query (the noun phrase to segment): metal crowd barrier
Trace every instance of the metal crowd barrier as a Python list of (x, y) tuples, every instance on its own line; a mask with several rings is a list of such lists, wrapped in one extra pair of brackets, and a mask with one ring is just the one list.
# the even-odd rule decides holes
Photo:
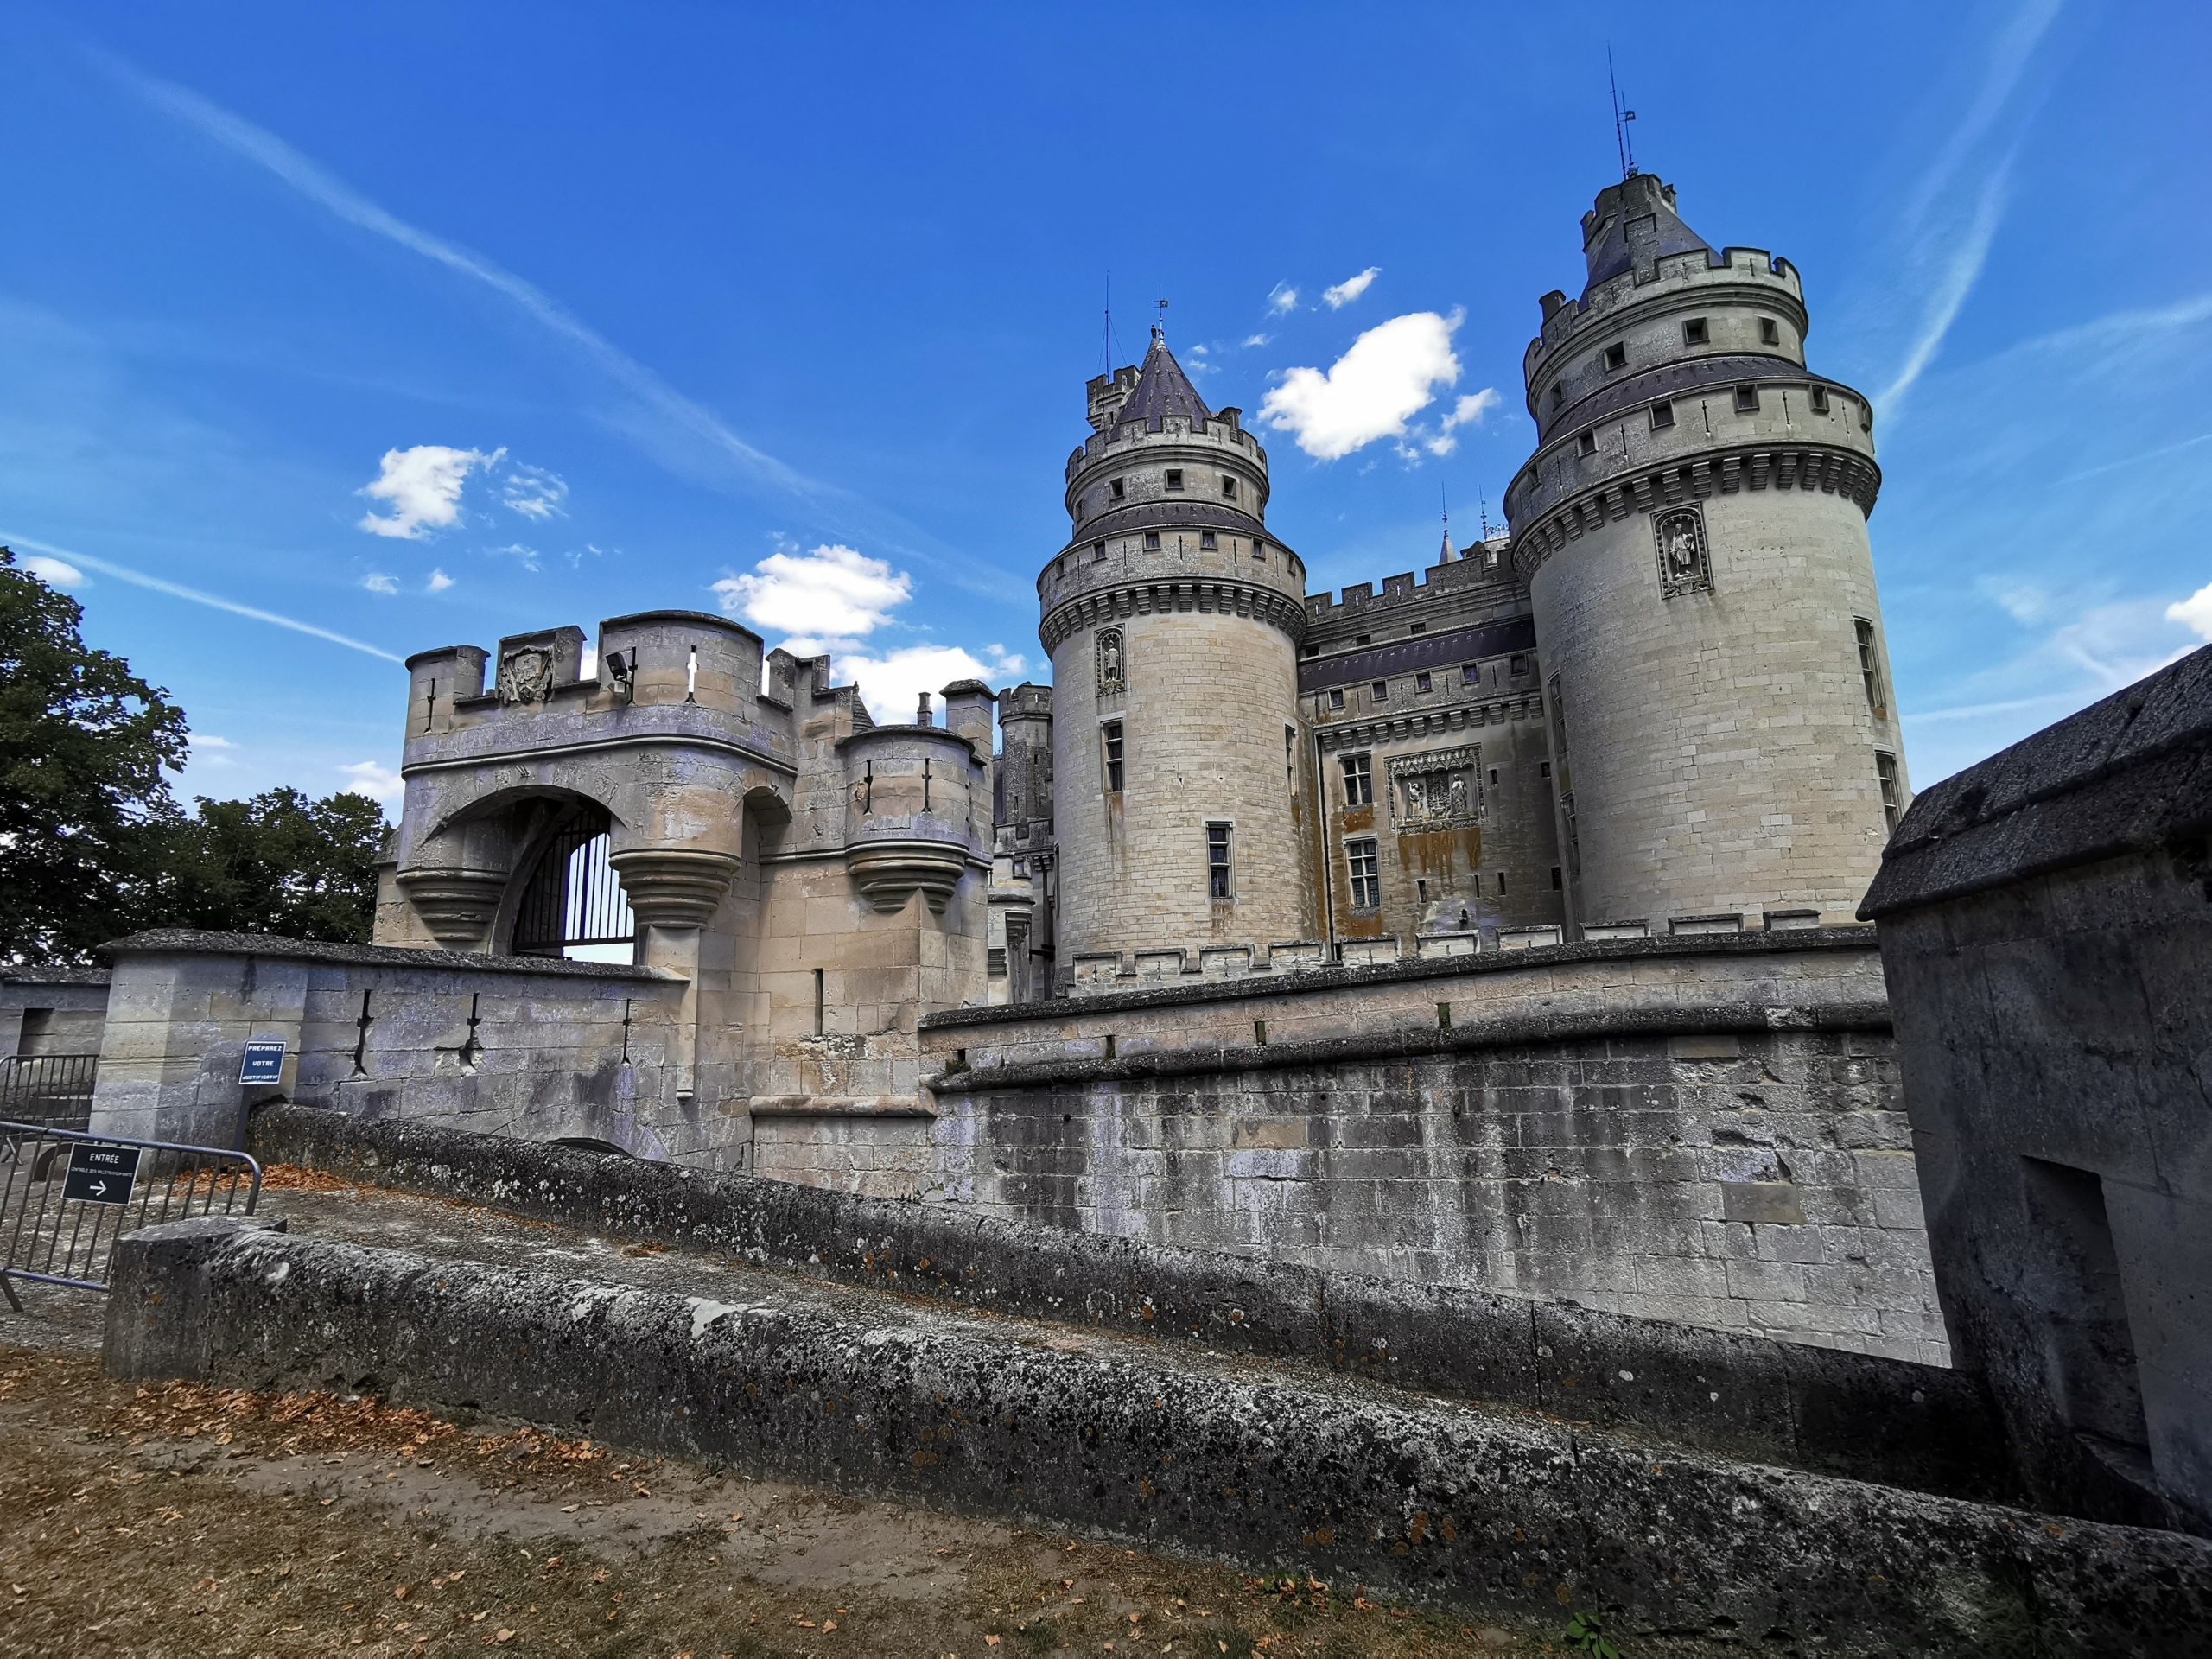
[(262, 1185), (259, 1164), (242, 1152), (103, 1135), (39, 1123), (0, 1121), (0, 1290), (17, 1313), (23, 1311), (10, 1281), (16, 1279), (105, 1291), (115, 1239), (138, 1228), (205, 1215), (251, 1215)]
[(0, 1120), (34, 1122), (57, 1128), (84, 1129), (89, 1125), (99, 1056), (95, 1053), (12, 1057), (0, 1060)]

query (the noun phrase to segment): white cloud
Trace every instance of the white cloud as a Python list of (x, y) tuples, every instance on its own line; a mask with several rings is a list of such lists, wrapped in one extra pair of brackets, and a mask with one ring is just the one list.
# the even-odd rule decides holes
[(814, 655), (834, 642), (853, 640), (868, 634), (889, 620), (889, 611), (910, 598), (912, 580), (884, 561), (870, 558), (842, 544), (824, 544), (804, 555), (779, 552), (761, 560), (749, 575), (725, 578), (712, 584), (725, 613), (766, 628), (793, 635), (791, 649)]
[(1287, 283), (1278, 283), (1267, 297), (1267, 304), (1270, 313), (1278, 315), (1287, 314), (1295, 308), (1299, 299), (1299, 290)]
[[(874, 655), (861, 648), (832, 650), (832, 675), (838, 683), (857, 684), (872, 715), (881, 723), (912, 723), (921, 691), (930, 691), (934, 705), (943, 687), (960, 679), (980, 679), (997, 689), (1014, 681), (1024, 672), (1025, 658), (995, 645), (984, 646), (982, 659), (961, 647), (918, 645)], [(941, 707), (936, 715), (937, 724), (944, 724)]]
[(238, 745), (230, 740), (216, 735), (206, 734), (193, 734), (188, 740), (193, 749), (227, 750), (238, 748)]
[(1440, 424), (1447, 432), (1463, 424), (1481, 424), (1491, 410), (1502, 407), (1503, 399), (1495, 388), (1484, 388), (1481, 391), (1459, 397), (1451, 413), (1443, 417)]
[(1380, 268), (1371, 266), (1344, 282), (1325, 289), (1322, 297), (1325, 303), (1332, 309), (1338, 309), (1361, 297), (1380, 273)]
[(337, 769), (351, 780), (350, 790), (381, 802), (396, 802), (404, 797), (405, 784), (399, 775), (380, 763), (370, 760), (340, 766)]
[(1325, 374), (1313, 367), (1293, 367), (1263, 400), (1261, 416), (1275, 429), (1292, 432), (1301, 449), (1320, 460), (1338, 460), (1381, 438), (1405, 436), (1408, 419), (1433, 402), (1434, 385), (1456, 384), (1461, 368), (1451, 348), (1452, 335), (1464, 319), (1457, 310), (1449, 318), (1433, 312), (1408, 313), (1363, 333)]
[(19, 567), (52, 587), (67, 590), (88, 585), (88, 579), (77, 567), (60, 559), (41, 556), (30, 556), (21, 560)]
[(432, 531), (457, 523), (463, 485), (471, 470), (495, 466), (505, 451), (484, 452), (436, 445), (416, 445), (404, 450), (391, 449), (383, 456), (379, 477), (358, 493), (391, 504), (391, 514), (381, 517), (373, 510), (359, 521), (359, 529), (391, 538), (423, 539)]
[(2212, 642), (2212, 584), (2208, 584), (2183, 600), (2169, 605), (2164, 611), (2165, 619), (2188, 627), (2206, 641)]
[(537, 550), (526, 544), (515, 543), (486, 550), (494, 556), (513, 558), (526, 569), (534, 573), (540, 569), (539, 555)]
[(569, 490), (564, 480), (550, 471), (517, 463), (501, 481), (502, 502), (509, 510), (541, 523), (555, 516), (567, 517), (564, 504)]
[(368, 591), (385, 595), (396, 595), (399, 590), (398, 582), (393, 576), (380, 573), (372, 573), (363, 579), (361, 586)]
[(454, 579), (447, 575), (442, 569), (434, 569), (426, 583), (426, 591), (430, 594), (441, 593), (454, 585)]
[(1243, 346), (1249, 348), (1263, 347), (1271, 342), (1272, 336), (1263, 334), (1255, 333), (1247, 337), (1243, 343)]

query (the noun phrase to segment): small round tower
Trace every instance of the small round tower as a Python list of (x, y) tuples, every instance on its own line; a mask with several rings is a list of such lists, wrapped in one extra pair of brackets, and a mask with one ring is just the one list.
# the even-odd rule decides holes
[(1303, 563), (1267, 532), (1263, 516), (1269, 490), (1267, 454), (1233, 409), (1208, 410), (1155, 330), (1144, 365), (1092, 380), (1088, 390), (1092, 435), (1067, 462), (1065, 499), (1072, 534), (1039, 575), (1040, 641), (1053, 662), (1053, 799), (1059, 862), (1059, 959), (1064, 976), (1079, 955), (1183, 946), (1192, 967), (1209, 942), (1267, 944), (1311, 937), (1300, 842), (1290, 800), (1298, 726), (1296, 647), (1306, 621)]
[(1677, 217), (1673, 188), (1638, 174), (1602, 191), (1582, 224), (1588, 281), (1580, 299), (1544, 296), (1542, 331), (1525, 353), (1527, 395), (1540, 443), (1508, 491), (1513, 560), (1532, 597), (1551, 730), (1572, 914), (1581, 926), (1642, 918), (1653, 931), (1759, 925), (1764, 913), (1796, 924), (1852, 918), (1906, 798), (1906, 779), (1866, 527), (1879, 483), (1867, 399), (1804, 366), (1808, 318), (1798, 274), (1786, 261), (1749, 248), (1713, 251)]

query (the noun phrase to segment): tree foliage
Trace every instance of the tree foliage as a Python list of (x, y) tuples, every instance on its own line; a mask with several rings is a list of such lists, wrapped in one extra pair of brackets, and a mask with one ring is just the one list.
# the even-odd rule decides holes
[(351, 791), (318, 801), (283, 787), (238, 802), (200, 798), (190, 817), (176, 804), (164, 774), (181, 768), (188, 748), (187, 719), (164, 690), (135, 677), (124, 659), (83, 644), (80, 607), (0, 550), (0, 961), (86, 961), (99, 944), (143, 928), (170, 926), (362, 943), (370, 938), (385, 819), (375, 800)]
[(16, 564), (12, 552), (0, 547), (0, 960), (77, 961), (95, 944), (131, 929), (150, 895), (146, 830), (180, 817), (164, 774), (181, 767), (187, 755), (186, 718), (164, 690), (134, 677), (124, 659), (83, 644), (79, 604)]

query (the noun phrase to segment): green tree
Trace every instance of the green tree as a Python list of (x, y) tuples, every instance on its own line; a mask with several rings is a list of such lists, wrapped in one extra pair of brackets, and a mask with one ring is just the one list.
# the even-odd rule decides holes
[(181, 768), (188, 745), (186, 719), (164, 690), (135, 677), (124, 659), (83, 644), (80, 606), (17, 564), (12, 551), (0, 546), (0, 962), (84, 960), (92, 946), (130, 930), (142, 917), (152, 888), (151, 842), (181, 817), (163, 773)]
[(366, 944), (373, 924), (378, 878), (376, 866), (388, 827), (378, 803), (359, 793), (341, 792), (318, 802), (285, 786), (240, 802), (198, 798), (196, 818), (162, 826), (157, 886), (145, 914), (154, 925), (230, 931), (265, 932), (293, 938)]

